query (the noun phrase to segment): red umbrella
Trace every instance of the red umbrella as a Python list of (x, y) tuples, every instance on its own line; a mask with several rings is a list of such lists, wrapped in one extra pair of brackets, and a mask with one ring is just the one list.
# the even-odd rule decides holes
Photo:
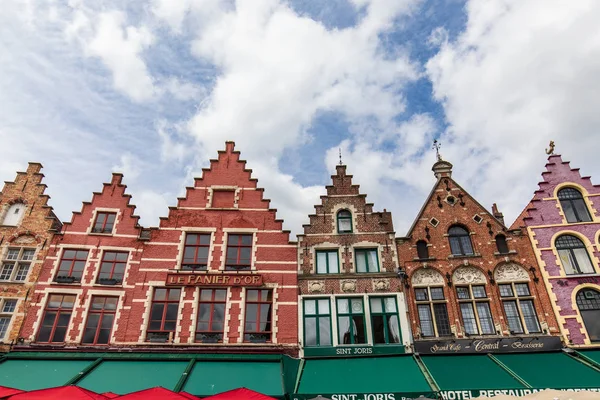
[(246, 388), (239, 388), (204, 398), (204, 399), (217, 400), (276, 400), (276, 399), (251, 390)]
[(0, 386), (0, 398), (6, 398), (6, 397), (20, 393), (24, 392), (23, 391), (18, 389), (2, 386)]
[(161, 400), (186, 400), (192, 398), (198, 400), (198, 397), (186, 397), (191, 395), (187, 394), (177, 393), (167, 389), (160, 387), (155, 387), (153, 388), (146, 389), (139, 391), (130, 393), (126, 395), (121, 396), (117, 399), (130, 400), (150, 400), (154, 399)]
[(111, 392), (104, 392), (106, 393), (102, 393), (102, 395), (110, 399), (113, 399), (118, 397), (121, 395)]
[(200, 398), (198, 397), (186, 392), (180, 392), (178, 393), (188, 399), (194, 400), (198, 400)]
[(77, 386), (70, 385), (68, 386), (64, 386), (44, 389), (21, 393), (10, 396), (10, 400), (62, 400), (66, 399), (73, 400), (105, 400), (107, 397)]

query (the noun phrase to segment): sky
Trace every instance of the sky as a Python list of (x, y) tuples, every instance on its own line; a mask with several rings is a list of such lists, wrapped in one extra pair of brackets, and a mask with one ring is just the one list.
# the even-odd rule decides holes
[(431, 141), (439, 139), (443, 158), (454, 164), (453, 178), (489, 209), (496, 202), (509, 225), (532, 197), (545, 165), (549, 140), (555, 140), (557, 153), (600, 183), (600, 163), (597, 158), (600, 134), (600, 1), (594, 0), (168, 0), (3, 0), (0, 21), (0, 179), (11, 181), (31, 161), (41, 162), (54, 212), (65, 221), (109, 181), (112, 172), (122, 172), (143, 226), (155, 226), (193, 181), (224, 146), (226, 140), (233, 140), (287, 229), (299, 234), (323, 194), (342, 152), (343, 161), (375, 209), (392, 211), (397, 236), (405, 235), (435, 181), (430, 167), (436, 160)]

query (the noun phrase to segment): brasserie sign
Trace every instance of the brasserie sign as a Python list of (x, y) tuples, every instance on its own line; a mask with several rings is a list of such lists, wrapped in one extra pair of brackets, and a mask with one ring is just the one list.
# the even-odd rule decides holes
[(254, 274), (241, 275), (243, 274), (167, 274), (166, 286), (263, 286), (263, 280), (261, 275)]
[(449, 340), (427, 341), (415, 341), (414, 346), (416, 352), (422, 354), (439, 354), (498, 353), (534, 352), (549, 351), (556, 351), (562, 349), (562, 343), (559, 337), (547, 336), (537, 336), (535, 337), (505, 338), (483, 339), (463, 339)]

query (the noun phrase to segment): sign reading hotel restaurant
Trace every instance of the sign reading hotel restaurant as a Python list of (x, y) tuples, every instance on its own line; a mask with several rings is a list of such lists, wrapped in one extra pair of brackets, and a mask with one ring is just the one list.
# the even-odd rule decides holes
[[(525, 388), (519, 389), (504, 389), (482, 390), (452, 390), (454, 391), (447, 390), (438, 392), (440, 400), (465, 400), (486, 397), (491, 397), (503, 395), (522, 397), (533, 393), (537, 393), (548, 389), (540, 388), (533, 388), (529, 389)], [(566, 392), (578, 392), (582, 391), (593, 392), (600, 392), (600, 388), (570, 388), (566, 389), (553, 389)]]
[(167, 274), (166, 286), (212, 286), (216, 285), (221, 286), (262, 286), (263, 282), (262, 275), (250, 274), (247, 275), (243, 274)]
[(415, 341), (414, 346), (415, 352), (422, 354), (437, 354), (494, 353), (538, 352), (545, 351), (556, 351), (562, 349), (562, 344), (559, 337), (549, 336), (537, 336), (535, 337), (509, 338), (483, 339), (465, 339), (449, 340), (427, 341)]

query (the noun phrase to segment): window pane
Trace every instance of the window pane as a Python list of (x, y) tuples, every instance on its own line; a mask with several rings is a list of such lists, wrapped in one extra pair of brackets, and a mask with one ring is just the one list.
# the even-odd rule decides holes
[(370, 304), (371, 312), (374, 313), (381, 313), (383, 312), (382, 303), (380, 298), (370, 298)]
[(573, 203), (569, 200), (561, 200), (560, 202), (564, 213), (567, 220), (567, 222), (572, 223), (578, 222), (573, 205)]
[(470, 294), (469, 289), (468, 287), (456, 287), (457, 293), (457, 297), (460, 299), (469, 299), (471, 298)]
[(591, 218), (584, 200), (582, 199), (577, 199), (575, 200), (571, 200), (576, 213), (578, 218), (578, 222), (590, 222)]
[(313, 346), (317, 345), (316, 318), (313, 317), (309, 318), (305, 318), (304, 322), (305, 338), (305, 346)]
[(400, 343), (400, 333), (398, 317), (397, 315), (387, 315), (387, 327), (388, 331), (387, 333), (388, 339), (387, 343)]
[(428, 301), (427, 290), (426, 288), (415, 288), (415, 296), (417, 301)]
[(315, 315), (316, 313), (316, 300), (304, 300), (304, 314), (307, 315)]
[(181, 290), (179, 289), (169, 289), (169, 293), (168, 298), (169, 301), (178, 301), (180, 297), (180, 294)]
[(444, 295), (443, 288), (439, 287), (433, 287), (435, 288), (430, 288), (431, 295), (431, 299), (434, 300), (444, 300)]
[(478, 334), (478, 330), (475, 316), (472, 303), (461, 303), (460, 306), (461, 312), (466, 333), (471, 334)]
[(503, 297), (511, 297), (515, 296), (513, 294), (512, 286), (509, 284), (500, 284), (499, 286), (500, 296)]
[(465, 255), (469, 255), (473, 254), (473, 251), (471, 243), (470, 238), (469, 236), (465, 236), (460, 238), (461, 244)]
[(421, 332), (422, 336), (426, 337), (430, 337), (435, 336), (432, 317), (431, 312), (429, 305), (423, 305), (418, 305), (418, 312), (420, 323)]
[(317, 252), (317, 273), (327, 273), (327, 253), (325, 252)]
[(11, 299), (6, 299), (4, 302), (2, 309), (2, 312), (5, 313), (11, 313), (15, 311), (17, 300)]
[(521, 300), (520, 305), (526, 327), (529, 333), (535, 333), (540, 332), (540, 328), (535, 310), (534, 305), (532, 300)]
[(578, 273), (575, 267), (575, 263), (570, 250), (569, 249), (565, 249), (563, 250), (558, 250), (559, 256), (560, 259), (564, 269), (565, 269), (565, 274), (569, 275)]
[(241, 244), (244, 246), (250, 246), (252, 245), (252, 241), (253, 235), (240, 235), (241, 237)]
[(19, 249), (9, 249), (7, 253), (6, 259), (9, 260), (17, 260), (18, 258), (19, 253)]
[(218, 301), (224, 301), (226, 300), (227, 290), (223, 289), (218, 289), (220, 290), (215, 290), (215, 300)]
[(485, 298), (487, 297), (484, 286), (473, 286), (472, 289), (473, 294), (474, 298)]
[(396, 302), (394, 298), (390, 297), (386, 298), (384, 298), (385, 307), (385, 311), (388, 312), (396, 312)]
[(320, 317), (319, 320), (319, 329), (320, 345), (328, 346), (332, 345), (331, 332), (331, 322), (329, 317)]
[(365, 328), (365, 321), (363, 315), (355, 315), (352, 317), (353, 339), (353, 344), (362, 344), (366, 343)]
[(351, 219), (349, 218), (338, 218), (338, 222), (339, 232), (351, 232), (352, 230), (352, 226)]
[(491, 313), (489, 303), (485, 302), (476, 302), (477, 311), (482, 332), (482, 334), (494, 334), (495, 330)]
[(27, 260), (29, 261), (34, 259), (35, 249), (24, 249), (23, 252), (21, 259), (23, 260)]
[(419, 259), (425, 259), (429, 258), (428, 247), (426, 242), (421, 240), (417, 242), (417, 254)]
[(452, 254), (455, 255), (463, 255), (463, 252), (460, 246), (460, 239), (457, 237), (449, 237), (449, 241), (451, 249)]
[(349, 303), (349, 299), (338, 299), (337, 302), (337, 311), (338, 313), (347, 314), (350, 312)]
[(329, 300), (327, 299), (319, 299), (318, 302), (318, 313), (321, 314), (329, 314)]
[(94, 339), (95, 339), (96, 329), (85, 328), (84, 333), (82, 340), (82, 343), (86, 344), (90, 344), (93, 343)]
[(377, 251), (375, 250), (368, 250), (367, 252), (368, 266), (368, 272), (378, 272), (379, 268), (378, 266), (378, 262)]
[(244, 265), (248, 265), (252, 262), (250, 262), (251, 258), (251, 248), (240, 248), (240, 257), (239, 264)]
[(110, 329), (101, 329), (98, 335), (97, 344), (108, 344), (110, 339)]
[(588, 254), (587, 249), (583, 248), (572, 249), (576, 258), (579, 269), (581, 273), (593, 273), (594, 269), (591, 262)]
[(66, 327), (57, 327), (54, 332), (54, 334), (52, 338), (51, 337), (51, 342), (64, 342), (64, 341), (66, 334)]
[(358, 313), (363, 313), (363, 304), (362, 299), (356, 298), (350, 300), (351, 302), (351, 306), (352, 312), (353, 314)]
[(64, 295), (66, 296), (62, 296), (62, 300), (61, 307), (67, 309), (72, 309), (74, 305), (75, 300), (75, 296), (73, 295)]
[(437, 304), (433, 304), (433, 307), (436, 324), (437, 329), (439, 336), (444, 336), (451, 335), (451, 330), (447, 310), (446, 304), (442, 303)]
[(165, 319), (171, 321), (177, 320), (178, 308), (178, 304), (168, 304), (167, 306), (167, 310), (166, 314)]
[(589, 337), (590, 341), (595, 342), (600, 342), (600, 310), (588, 310), (580, 312), (584, 321), (585, 327)]
[(338, 332), (339, 336), (338, 339), (340, 344), (350, 344), (351, 342), (350, 321), (350, 317), (346, 316), (338, 317)]
[(373, 342), (376, 344), (381, 344), (386, 343), (385, 336), (384, 316), (380, 315), (378, 316), (372, 316), (372, 324)]
[(530, 296), (530, 292), (527, 284), (525, 283), (518, 283), (514, 285), (516, 290), (517, 296)]
[(259, 291), (257, 290), (247, 290), (247, 301), (258, 301), (259, 293)]
[(329, 269), (329, 273), (339, 273), (338, 259), (338, 255), (337, 251), (333, 251), (328, 253)]
[(503, 303), (506, 316), (510, 331), (513, 333), (523, 333), (523, 330), (518, 311), (517, 306), (515, 301), (504, 301)]
[(367, 272), (367, 263), (364, 251), (357, 251), (356, 254), (356, 268), (357, 272), (361, 272), (362, 273)]

